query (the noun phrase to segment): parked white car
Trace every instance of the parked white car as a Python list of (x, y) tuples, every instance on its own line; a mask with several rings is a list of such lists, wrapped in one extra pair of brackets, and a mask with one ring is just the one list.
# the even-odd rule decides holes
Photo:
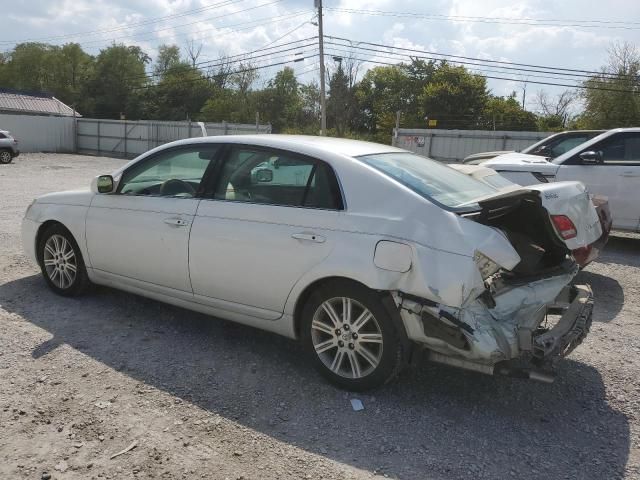
[(601, 195), (608, 198), (614, 229), (633, 231), (640, 231), (640, 128), (613, 129), (597, 136), (559, 156), (550, 162), (538, 156), (513, 153), (499, 156), (481, 164), (495, 170), (510, 180), (521, 185), (530, 185), (543, 182), (571, 180), (582, 181), (592, 194)]
[[(576, 235), (576, 226), (565, 222), (559, 232), (542, 205), (539, 191), (522, 188), (506, 194), (437, 162), (390, 146), (349, 140), (299, 136), (258, 135), (197, 138), (175, 142), (150, 150), (111, 175), (96, 177), (89, 190), (47, 194), (34, 201), (25, 214), (22, 228), (25, 251), (40, 267), (48, 285), (62, 296), (82, 293), (91, 281), (299, 339), (320, 371), (339, 387), (355, 390), (377, 387), (392, 378), (417, 352), (425, 350), (433, 361), (491, 374), (500, 373), (551, 381), (551, 361), (570, 352), (586, 335), (591, 323), (592, 295), (588, 286), (569, 286), (578, 269), (561, 237)], [(268, 165), (284, 169), (277, 178)]]

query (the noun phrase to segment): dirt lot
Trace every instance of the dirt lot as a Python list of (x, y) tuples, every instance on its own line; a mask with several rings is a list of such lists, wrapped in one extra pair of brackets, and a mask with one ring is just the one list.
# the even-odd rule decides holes
[[(110, 478), (313, 479), (385, 477), (403, 479), (513, 478), (588, 479), (640, 478), (640, 238), (613, 237), (603, 257), (578, 277), (593, 286), (597, 300), (591, 337), (560, 367), (556, 382), (550, 385), (488, 376), (425, 364), (380, 391), (360, 396), (366, 410), (354, 413), (348, 400), (357, 397), (328, 386), (303, 359), (298, 345), (286, 339), (102, 287), (82, 299), (63, 299), (48, 291), (36, 268), (21, 255), (20, 220), (29, 202), (40, 193), (87, 186), (94, 175), (107, 173), (122, 164), (121, 160), (67, 155), (26, 154), (0, 169), (0, 430), (0, 478)], [(136, 448), (111, 460), (110, 456), (135, 442)]]

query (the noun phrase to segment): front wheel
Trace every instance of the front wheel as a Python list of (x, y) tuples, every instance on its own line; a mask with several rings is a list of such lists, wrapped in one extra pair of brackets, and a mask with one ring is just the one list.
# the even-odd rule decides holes
[(303, 311), (301, 336), (305, 348), (312, 358), (314, 363), (321, 373), (330, 381), (341, 388), (354, 391), (362, 391), (379, 387), (396, 376), (402, 366), (403, 354), (398, 328), (384, 306), (378, 294), (359, 284), (345, 281), (337, 281), (322, 287), (313, 294)]
[(83, 293), (89, 284), (88, 278), (80, 250), (75, 240), (68, 230), (58, 223), (48, 228), (41, 237), (38, 247), (39, 260), (42, 273), (48, 285), (54, 292), (64, 296), (74, 296)]
[(4, 164), (8, 164), (11, 163), (13, 157), (12, 156), (11, 152), (7, 150), (0, 150), (0, 163)]

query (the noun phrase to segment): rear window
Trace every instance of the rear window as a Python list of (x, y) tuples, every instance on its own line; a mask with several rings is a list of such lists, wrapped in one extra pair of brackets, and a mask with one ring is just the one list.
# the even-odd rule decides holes
[(467, 204), (478, 198), (496, 193), (496, 189), (434, 160), (406, 152), (388, 153), (359, 156), (357, 159), (378, 170), (431, 201), (447, 209), (458, 209)]
[(8, 137), (4, 134), (5, 133), (0, 132), (0, 139), (4, 139)]

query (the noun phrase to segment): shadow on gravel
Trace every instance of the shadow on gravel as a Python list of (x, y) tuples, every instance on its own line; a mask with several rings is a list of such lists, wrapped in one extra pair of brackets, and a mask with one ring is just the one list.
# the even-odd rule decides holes
[(587, 284), (591, 286), (595, 299), (593, 320), (596, 322), (601, 322), (605, 323), (614, 320), (623, 307), (625, 297), (623, 288), (616, 279), (586, 270), (582, 270), (575, 278), (575, 283), (580, 284)]
[(607, 264), (616, 264), (636, 267), (640, 267), (640, 236), (615, 236), (612, 234), (609, 238), (607, 244), (602, 253), (595, 262)]
[[(135, 379), (284, 442), (292, 443), (306, 450), (365, 470), (383, 472), (394, 478), (543, 478), (613, 479), (622, 477), (630, 446), (629, 422), (626, 416), (608, 406), (600, 373), (588, 365), (569, 360), (561, 362), (558, 379), (551, 385), (487, 376), (426, 364), (404, 375), (398, 382), (368, 395), (353, 395), (334, 389), (317, 375), (294, 342), (273, 335), (109, 289), (99, 289), (83, 299), (61, 298), (50, 292), (39, 277), (33, 276), (0, 285), (0, 305), (50, 333), (54, 337), (35, 349), (32, 356), (43, 358), (62, 342)], [(353, 412), (348, 399), (356, 397), (364, 401), (365, 411)]]

